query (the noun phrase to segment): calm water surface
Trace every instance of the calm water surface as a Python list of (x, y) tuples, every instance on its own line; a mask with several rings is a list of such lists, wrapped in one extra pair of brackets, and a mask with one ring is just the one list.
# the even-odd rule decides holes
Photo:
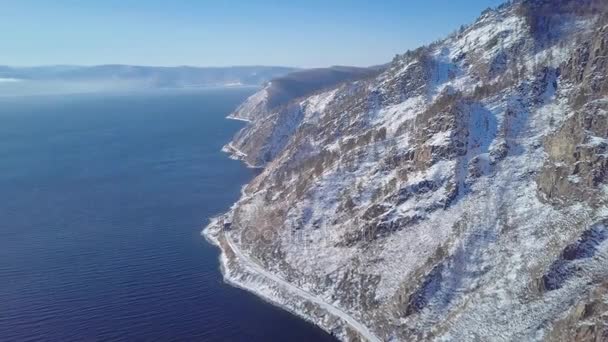
[(0, 98), (0, 341), (45, 340), (49, 341), (114, 340), (145, 341), (330, 341), (330, 337), (319, 329), (243, 291), (223, 284), (218, 268), (218, 251), (200, 236), (201, 227), (210, 217), (227, 209), (239, 196), (240, 187), (252, 177), (252, 172), (219, 151), (242, 124), (223, 118), (254, 89), (194, 91), (160, 91), (149, 93)]

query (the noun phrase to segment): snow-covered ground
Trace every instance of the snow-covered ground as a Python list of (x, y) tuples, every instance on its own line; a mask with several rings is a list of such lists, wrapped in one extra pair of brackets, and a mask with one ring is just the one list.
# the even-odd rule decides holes
[(356, 331), (360, 333), (362, 337), (366, 338), (369, 342), (378, 342), (382, 340), (376, 336), (362, 323), (341, 309), (306, 291), (290, 283), (279, 276), (268, 271), (250, 258), (242, 253), (238, 247), (236, 247), (232, 240), (228, 235), (224, 235), (226, 241), (231, 250), (232, 250), (246, 268), (255, 273), (265, 277), (277, 285), (286, 289), (293, 294), (313, 303), (317, 304), (331, 314), (342, 319), (346, 322)]
[[(350, 328), (369, 340), (541, 340), (550, 334), (553, 322), (563, 316), (598, 280), (608, 276), (606, 241), (584, 242), (590, 229), (607, 218), (606, 202), (593, 200), (596, 189), (588, 189), (582, 198), (570, 194), (563, 178), (581, 189), (602, 180), (602, 172), (589, 175), (589, 168), (602, 166), (607, 141), (602, 123), (605, 106), (595, 100), (596, 110), (579, 110), (572, 104), (579, 86), (560, 74), (575, 55), (584, 53), (572, 37), (591, 37), (596, 17), (564, 16), (554, 22), (563, 39), (557, 43), (538, 42), (518, 8), (534, 1), (524, 0), (484, 13), (477, 22), (430, 46), (397, 57), (379, 77), (328, 88), (258, 117), (226, 148), (237, 158), (259, 162), (265, 168), (246, 188), (241, 198), (223, 218), (233, 223), (230, 231), (224, 233), (216, 222), (206, 231), (223, 250), (222, 262), (227, 280), (281, 305), (348, 341)], [(581, 254), (591, 256), (564, 263), (560, 258), (569, 248), (589, 249)], [(263, 91), (251, 97), (245, 107), (254, 110), (266, 98)], [(563, 268), (579, 270), (564, 275)], [(245, 241), (247, 233), (258, 237)]]

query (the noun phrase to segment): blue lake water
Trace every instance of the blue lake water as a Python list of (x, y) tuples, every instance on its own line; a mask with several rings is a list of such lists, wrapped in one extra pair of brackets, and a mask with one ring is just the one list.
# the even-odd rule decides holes
[(223, 284), (218, 267), (218, 251), (199, 235), (208, 218), (225, 210), (238, 198), (241, 186), (253, 176), (252, 172), (219, 151), (243, 123), (223, 119), (254, 89), (159, 91), (143, 93), (0, 98), (0, 341), (97, 341), (118, 340), (141, 341), (328, 341), (332, 338), (316, 327), (239, 289)]

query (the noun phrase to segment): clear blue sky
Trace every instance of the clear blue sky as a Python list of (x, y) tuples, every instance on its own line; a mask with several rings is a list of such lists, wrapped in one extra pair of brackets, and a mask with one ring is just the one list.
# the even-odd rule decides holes
[(87, 65), (113, 63), (151, 65), (187, 65), (210, 66), (245, 65), (282, 65), (308, 67), (335, 65), (371, 65), (387, 62), (396, 54), (432, 41), (475, 19), (484, 8), (498, 6), (503, 0), (239, 0), (15, 0), (0, 0), (0, 64), (15, 65), (79, 64)]

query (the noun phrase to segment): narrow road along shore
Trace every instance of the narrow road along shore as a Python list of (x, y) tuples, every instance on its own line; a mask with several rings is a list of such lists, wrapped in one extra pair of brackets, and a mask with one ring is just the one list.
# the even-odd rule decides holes
[(288, 282), (282, 278), (268, 271), (250, 258), (242, 253), (236, 246), (228, 235), (224, 234), (227, 243), (233, 251), (236, 256), (250, 269), (281, 286), (287, 290), (303, 298), (320, 306), (332, 314), (340, 318), (346, 322), (364, 338), (371, 342), (381, 342), (382, 340), (373, 333), (363, 324), (341, 309), (331, 304), (326, 302), (312, 294)]

